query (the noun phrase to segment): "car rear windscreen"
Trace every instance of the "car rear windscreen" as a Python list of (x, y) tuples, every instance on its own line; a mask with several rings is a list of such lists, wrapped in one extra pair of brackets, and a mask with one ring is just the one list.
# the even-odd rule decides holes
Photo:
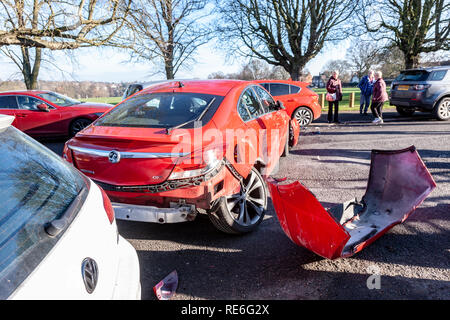
[(57, 155), (34, 140), (13, 127), (0, 130), (0, 214), (0, 299), (6, 299), (17, 288), (45, 257), (58, 241), (62, 234), (52, 238), (45, 232), (44, 225), (62, 216), (74, 200), (86, 186), (86, 180), (76, 170), (66, 163)]
[[(213, 95), (197, 93), (185, 93), (164, 92), (160, 93), (141, 94), (131, 98), (120, 104), (104, 116), (96, 121), (95, 126), (128, 127), (157, 128), (171, 128), (197, 119), (201, 116), (202, 123), (207, 123), (212, 117), (223, 99), (223, 97)], [(187, 128), (191, 128), (195, 125), (191, 123), (181, 127)]]
[(410, 71), (405, 71), (401, 72), (399, 76), (394, 80), (399, 81), (426, 81), (430, 73), (424, 70), (412, 70)]

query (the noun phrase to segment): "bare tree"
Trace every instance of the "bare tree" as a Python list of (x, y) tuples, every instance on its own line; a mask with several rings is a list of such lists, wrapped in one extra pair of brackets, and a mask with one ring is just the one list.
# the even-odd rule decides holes
[(350, 63), (346, 60), (329, 60), (322, 69), (321, 74), (325, 74), (328, 79), (331, 76), (333, 71), (337, 71), (339, 72), (339, 76), (342, 80), (344, 82), (350, 82), (350, 80), (352, 76), (352, 67)]
[(384, 48), (382, 47), (378, 54), (378, 62), (374, 69), (381, 71), (384, 78), (389, 79), (393, 79), (397, 77), (402, 70), (404, 70), (404, 59), (402, 51), (397, 47), (393, 44)]
[(2, 47), (2, 52), (16, 64), (22, 72), (27, 89), (35, 89), (44, 49), (57, 50), (74, 49), (82, 47), (100, 46), (113, 43), (114, 37), (125, 23), (131, 0), (75, 0), (71, 1), (61, 0), (0, 0), (0, 20), (4, 21), (0, 26), (0, 46), (20, 46), (20, 54), (10, 48)]
[(251, 80), (274, 79), (289, 79), (290, 75), (281, 67), (277, 66), (270, 66), (267, 62), (260, 60), (252, 59), (246, 63), (242, 64), (240, 70), (235, 73), (231, 73), (225, 74), (222, 72), (214, 72), (209, 75), (207, 79), (230, 79)]
[(292, 80), (298, 80), (302, 70), (307, 63), (319, 53), (327, 42), (345, 39), (351, 28), (350, 19), (357, 2), (353, 0), (228, 0), (224, 1), (216, 0), (219, 11), (222, 17), (222, 23), (216, 28), (230, 53), (259, 58), (273, 65), (282, 66), (291, 76)]
[(373, 38), (377, 41), (381, 41), (385, 40), (388, 45), (395, 44), (402, 52), (404, 56), (404, 67), (408, 69), (418, 66), (420, 54), (444, 50), (450, 50), (450, 2), (447, 0), (381, 0), (377, 1), (369, 0), (362, 0), (360, 3), (360, 15), (366, 30), (373, 34)]
[(211, 39), (211, 32), (204, 26), (198, 22), (207, 15), (204, 12), (207, 0), (133, 0), (132, 11), (130, 17), (131, 24), (137, 40), (133, 47), (133, 59), (153, 61), (156, 58), (163, 62), (165, 74), (167, 79), (174, 79), (176, 74), (182, 66), (186, 67), (194, 58), (196, 50)]
[(366, 74), (367, 74), (369, 70), (374, 68), (379, 62), (380, 55), (378, 54), (383, 50), (374, 43), (370, 41), (360, 41), (360, 39), (356, 39), (346, 53), (346, 58), (352, 69), (356, 74), (360, 78)]

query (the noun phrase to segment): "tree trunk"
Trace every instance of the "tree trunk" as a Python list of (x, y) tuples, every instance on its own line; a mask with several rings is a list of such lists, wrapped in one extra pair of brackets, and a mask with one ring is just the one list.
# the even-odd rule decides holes
[(405, 68), (408, 69), (417, 68), (419, 64), (419, 57), (418, 55), (408, 54), (405, 53)]
[(165, 65), (166, 79), (169, 80), (174, 79), (174, 70), (173, 61), (173, 57), (166, 57), (165, 61)]
[[(37, 81), (40, 69), (41, 61), (41, 48), (35, 48), (35, 57), (33, 62), (31, 61), (30, 57), (29, 48), (25, 47), (21, 47), (22, 57), (22, 72), (24, 80), (27, 90), (33, 90), (37, 88)], [(33, 67), (32, 64), (33, 63)]]
[(291, 80), (294, 81), (299, 81), (301, 73), (300, 70), (300, 68), (294, 66), (291, 70), (285, 70), (288, 71), (291, 77)]

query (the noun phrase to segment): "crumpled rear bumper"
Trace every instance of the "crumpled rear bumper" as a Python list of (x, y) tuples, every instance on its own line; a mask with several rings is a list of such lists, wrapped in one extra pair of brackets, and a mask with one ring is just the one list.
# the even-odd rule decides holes
[(397, 224), (402, 223), (426, 198), (436, 185), (431, 175), (418, 154), (414, 146), (405, 149), (391, 151), (373, 150), (371, 156), (371, 163), (369, 179), (366, 192), (361, 201), (355, 200), (346, 202), (327, 211), (320, 203), (313, 194), (298, 181), (290, 184), (283, 184), (279, 181), (269, 177), (267, 181), (275, 210), (283, 230), (293, 242), (308, 249), (325, 258), (332, 259), (351, 256), (366, 247)]

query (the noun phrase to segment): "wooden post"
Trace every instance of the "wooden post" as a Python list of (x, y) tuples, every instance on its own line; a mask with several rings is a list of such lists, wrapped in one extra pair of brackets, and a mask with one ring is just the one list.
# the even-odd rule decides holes
[(325, 93), (321, 93), (320, 95), (319, 93), (319, 102), (321, 106), (322, 110), (325, 106), (325, 95), (326, 95)]
[(349, 107), (352, 108), (355, 106), (355, 92), (351, 92), (350, 94), (349, 101)]

